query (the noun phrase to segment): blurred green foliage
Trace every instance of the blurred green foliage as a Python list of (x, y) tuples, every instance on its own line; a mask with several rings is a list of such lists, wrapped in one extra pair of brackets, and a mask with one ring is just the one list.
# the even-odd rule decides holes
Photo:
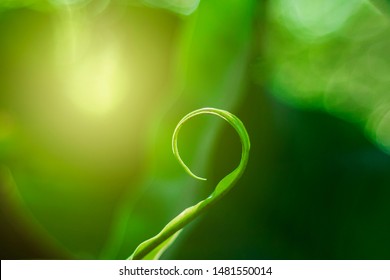
[(390, 65), (388, 51), (390, 27), (388, 1), (338, 0), (289, 0), (127, 1), (123, 0), (57, 1), (24, 0), (20, 1), (0, 1), (0, 252), (2, 258), (80, 258), (125, 259), (142, 240), (154, 235), (173, 217), (189, 206), (206, 197), (219, 180), (235, 168), (240, 157), (239, 139), (223, 121), (199, 117), (183, 128), (179, 145), (183, 159), (195, 173), (209, 178), (207, 183), (196, 182), (183, 173), (171, 153), (170, 138), (179, 119), (188, 112), (201, 107), (217, 107), (233, 112), (243, 121), (251, 137), (252, 148), (247, 170), (238, 187), (210, 212), (185, 231), (165, 257), (193, 259), (389, 259), (390, 205), (390, 157), (389, 79)]

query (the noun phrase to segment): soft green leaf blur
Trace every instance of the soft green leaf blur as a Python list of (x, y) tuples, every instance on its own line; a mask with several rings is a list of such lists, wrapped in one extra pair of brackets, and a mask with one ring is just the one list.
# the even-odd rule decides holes
[(180, 132), (179, 146), (181, 156), (193, 173), (209, 179), (204, 183), (189, 177), (176, 162), (171, 150), (171, 135), (181, 117), (197, 108), (214, 107), (231, 112), (242, 120), (251, 138), (251, 154), (245, 174), (235, 188), (203, 216), (189, 225), (162, 257), (173, 259), (388, 259), (390, 250), (390, 171), (390, 61), (389, 57), (390, 37), (389, 2), (385, 0), (296, 0), (207, 0), (202, 1), (64, 0), (1, 0), (0, 5), (0, 252), (2, 259), (125, 259), (139, 244), (157, 233), (177, 214), (207, 196), (222, 178), (236, 167), (240, 159), (240, 142), (234, 130), (220, 120), (203, 116), (189, 120)]
[(187, 15), (188, 15), (194, 12), (197, 8), (199, 4), (200, 0), (140, 0), (145, 4), (150, 6), (163, 8), (180, 14)]
[[(371, 138), (387, 151), (390, 146), (386, 124), (386, 109), (390, 100), (388, 92), (390, 79), (388, 74), (390, 70), (390, 66), (387, 53), (389, 40), (388, 18), (382, 14), (369, 2), (360, 0), (354, 1), (312, 1), (310, 5), (305, 5), (305, 1), (290, 1), (296, 6), (292, 9), (283, 9), (289, 7), (281, 0), (275, 2), (272, 12), (275, 19), (275, 25), (282, 29), (269, 37), (272, 47), (268, 54), (274, 69), (272, 90), (280, 97), (300, 106), (321, 108), (335, 115), (352, 121), (361, 123), (362, 127)], [(322, 14), (325, 20), (313, 15), (315, 11)], [(335, 18), (335, 10), (338, 14)], [(290, 11), (299, 11), (294, 13)]]
[(385, 14), (390, 15), (390, 1), (388, 0), (371, 0), (371, 3), (377, 7), (381, 12)]

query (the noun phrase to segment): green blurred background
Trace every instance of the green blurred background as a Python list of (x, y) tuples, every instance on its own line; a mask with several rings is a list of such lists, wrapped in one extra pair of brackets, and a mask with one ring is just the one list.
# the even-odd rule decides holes
[(220, 203), (188, 227), (162, 258), (169, 259), (390, 259), (390, 3), (386, 0), (224, 0), (0, 0), (0, 259), (126, 259), (139, 243), (154, 235), (173, 217), (209, 194), (220, 179), (239, 164), (240, 142), (233, 129), (215, 117), (201, 116), (190, 121), (182, 128), (179, 145), (183, 159), (196, 174), (208, 178), (206, 182), (196, 181), (184, 172), (172, 155), (170, 141), (177, 122), (190, 111), (203, 107), (214, 107), (227, 110), (238, 116), (248, 129), (252, 146), (248, 167), (238, 184)]

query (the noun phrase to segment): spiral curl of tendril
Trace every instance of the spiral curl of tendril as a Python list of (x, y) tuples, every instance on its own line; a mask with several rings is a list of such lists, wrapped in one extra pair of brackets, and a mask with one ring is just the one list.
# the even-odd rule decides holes
[(203, 108), (194, 111), (183, 117), (177, 125), (172, 136), (172, 146), (173, 154), (188, 174), (197, 179), (202, 180), (207, 179), (195, 175), (183, 161), (180, 156), (177, 144), (178, 135), (181, 127), (190, 119), (201, 114), (210, 114), (220, 117), (229, 123), (236, 131), (240, 137), (242, 149), (241, 159), (239, 165), (219, 182), (213, 192), (205, 199), (186, 209), (173, 219), (155, 236), (141, 243), (136, 249), (129, 259), (133, 260), (138, 259), (158, 259), (161, 255), (174, 241), (180, 233), (183, 228), (220, 199), (234, 186), (243, 173), (247, 165), (250, 147), (250, 142), (248, 134), (243, 124), (239, 118), (227, 111), (214, 108)]

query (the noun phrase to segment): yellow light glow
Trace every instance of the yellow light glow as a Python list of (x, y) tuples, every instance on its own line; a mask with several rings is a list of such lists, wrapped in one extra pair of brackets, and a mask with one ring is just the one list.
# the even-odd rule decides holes
[(114, 44), (96, 49), (93, 53), (88, 54), (80, 63), (74, 63), (69, 67), (68, 86), (67, 92), (72, 101), (79, 107), (87, 112), (100, 114), (107, 113), (114, 108), (120, 101), (123, 94), (123, 84), (121, 78), (122, 69), (120, 63), (120, 53), (118, 49)]
[(57, 53), (59, 65), (63, 72), (61, 74), (64, 85), (64, 92), (77, 107), (83, 111), (94, 114), (106, 114), (113, 110), (120, 102), (129, 83), (128, 78), (123, 74), (128, 73), (123, 64), (123, 52), (114, 34), (110, 33), (109, 29), (94, 31), (83, 10), (73, 8), (69, 6), (67, 10), (62, 14), (61, 19), (58, 25), (58, 49)]

